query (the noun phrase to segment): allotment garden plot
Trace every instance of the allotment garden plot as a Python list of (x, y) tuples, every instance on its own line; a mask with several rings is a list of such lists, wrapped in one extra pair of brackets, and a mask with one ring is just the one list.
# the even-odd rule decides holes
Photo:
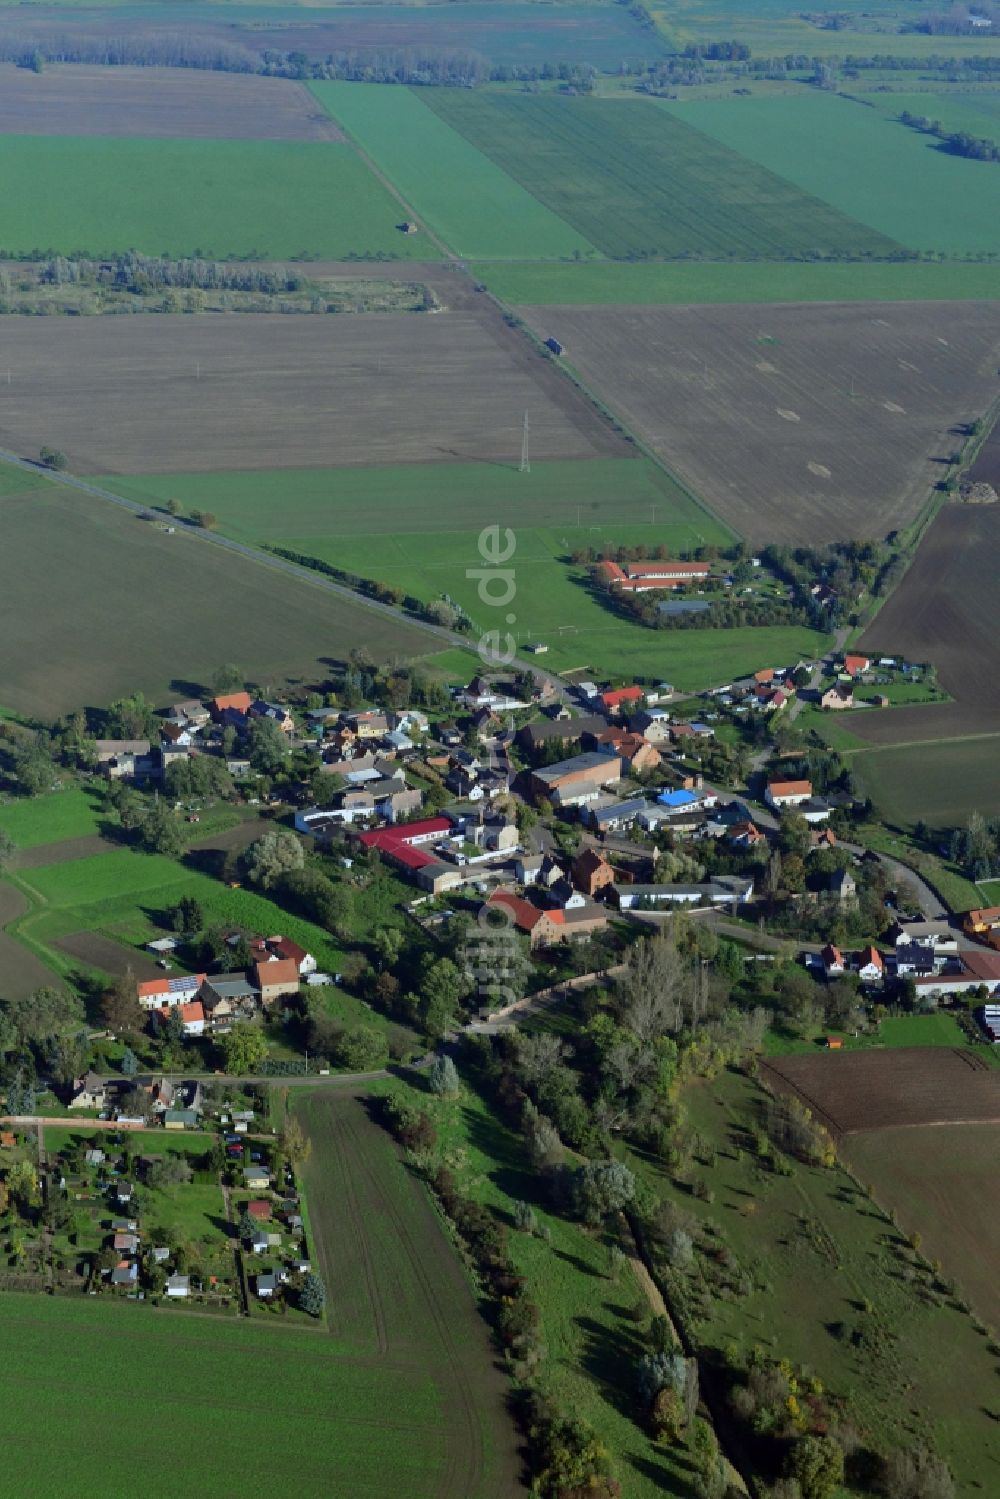
[(385, 314), (370, 318), (286, 317), (276, 314), (156, 318), (12, 319), (4, 325), (0, 362), (11, 369), (11, 382), (0, 385), (0, 446), (33, 455), (45, 442), (63, 449), (75, 470), (94, 473), (243, 469), (449, 460), (519, 462), (524, 412), (529, 412), (533, 458), (579, 458), (628, 451), (625, 443), (566, 380), (499, 319), (463, 312), (433, 315)]
[(341, 139), (339, 132), (301, 84), (289, 80), (188, 69), (84, 65), (47, 65), (41, 74), (9, 64), (0, 64), (0, 134), (80, 136), (84, 135), (318, 141)]
[(1000, 336), (1000, 309), (990, 303), (869, 304), (666, 308), (529, 307), (523, 315), (542, 336), (556, 336), (585, 380), (723, 519), (754, 541), (810, 542), (880, 536), (915, 519), (958, 440), (948, 429), (983, 413), (997, 393), (996, 367)]

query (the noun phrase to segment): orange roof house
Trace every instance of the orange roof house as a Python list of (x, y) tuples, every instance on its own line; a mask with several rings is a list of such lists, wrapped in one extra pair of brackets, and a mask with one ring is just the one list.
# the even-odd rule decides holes
[(247, 715), (253, 700), (247, 691), (233, 693), (217, 696), (212, 699), (212, 710), (215, 715), (220, 715), (227, 710), (233, 710)]

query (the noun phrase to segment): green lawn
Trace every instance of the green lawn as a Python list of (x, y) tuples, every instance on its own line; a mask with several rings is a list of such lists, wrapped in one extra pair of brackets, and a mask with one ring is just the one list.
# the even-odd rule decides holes
[[(386, 174), (417, 214), (459, 254), (498, 257), (559, 257), (597, 253), (587, 238), (561, 219), (430, 109), (423, 98), (428, 91), (340, 82), (320, 82), (309, 86), (320, 102)], [(427, 246), (426, 236), (417, 242)]]
[(1000, 266), (958, 262), (926, 263), (863, 263), (841, 264), (802, 262), (645, 262), (630, 264), (603, 261), (580, 264), (477, 264), (470, 268), (502, 300), (512, 305), (636, 304), (673, 304), (1000, 299)]
[(0, 135), (0, 183), (8, 206), (2, 231), (2, 253), (17, 256), (39, 249), (107, 255), (133, 248), (156, 255), (286, 259), (305, 253), (331, 260), (348, 256), (433, 257), (428, 241), (398, 232), (399, 206), (350, 147), (344, 144)]
[(32, 798), (17, 799), (0, 806), (0, 829), (9, 835), (16, 847), (25, 849), (56, 842), (83, 837), (98, 832), (103, 808), (103, 798), (91, 789), (71, 788)]
[(493, 94), (444, 89), (427, 92), (428, 103), (445, 120), (544, 203), (610, 256), (705, 254), (773, 257), (820, 249), (831, 255), (892, 252), (893, 240), (830, 207), (811, 187), (808, 192), (741, 156), (738, 142), (718, 144), (651, 101), (565, 99), (552, 95)]
[(831, 94), (813, 92), (799, 97), (664, 104), (660, 106), (707, 136), (786, 179), (804, 192), (817, 195), (837, 210), (910, 249), (952, 254), (995, 250), (1000, 235), (1000, 195), (993, 191), (992, 166), (942, 153), (934, 140), (883, 117), (878, 111)]
[[(1000, 1453), (1000, 1439), (981, 1391), (995, 1380), (995, 1358), (967, 1315), (948, 1304), (935, 1305), (916, 1292), (930, 1272), (908, 1279), (900, 1273), (900, 1241), (889, 1222), (843, 1172), (791, 1163), (787, 1177), (758, 1167), (745, 1141), (756, 1125), (762, 1094), (755, 1082), (731, 1072), (687, 1090), (684, 1097), (691, 1126), (715, 1153), (713, 1167), (694, 1169), (715, 1196), (710, 1204), (675, 1186), (649, 1157), (632, 1161), (656, 1192), (699, 1221), (711, 1225), (754, 1282), (754, 1290), (742, 1298), (709, 1297), (707, 1318), (698, 1324), (698, 1342), (718, 1357), (732, 1343), (745, 1354), (759, 1343), (774, 1357), (805, 1366), (832, 1395), (845, 1397), (866, 1441), (876, 1446), (912, 1445), (916, 1433), (945, 1457), (955, 1473), (957, 1493), (989, 1492)], [(856, 1342), (852, 1335), (859, 1326), (869, 1334)]]
[(793, 1038), (773, 1029), (765, 1036), (764, 1055), (812, 1054), (821, 1049), (827, 1035), (841, 1036), (845, 1050), (859, 1050), (906, 1047), (967, 1047), (968, 1040), (954, 1016), (944, 1013), (887, 1017), (880, 1024), (877, 1034), (856, 1036), (819, 1028), (810, 1036)]
[[(758, 629), (653, 632), (616, 616), (588, 591), (586, 567), (571, 567), (566, 559), (576, 547), (663, 542), (675, 553), (706, 543), (726, 545), (732, 536), (652, 463), (638, 459), (537, 463), (527, 475), (499, 465), (416, 465), (386, 468), (149, 476), (105, 481), (123, 493), (145, 502), (175, 497), (191, 508), (210, 507), (219, 517), (220, 529), (238, 540), (281, 546), (394, 586), (425, 600), (447, 593), (467, 610), (478, 634), (510, 625), (520, 643), (541, 639), (550, 646), (543, 665), (555, 671), (583, 665), (600, 672), (664, 676), (682, 688), (703, 688), (774, 660), (821, 655), (826, 638), (799, 626)], [(516, 594), (502, 616), (495, 617), (478, 595), (478, 579), (467, 574), (481, 564), (476, 539), (482, 527), (497, 524), (514, 530), (516, 546), (511, 558)]]

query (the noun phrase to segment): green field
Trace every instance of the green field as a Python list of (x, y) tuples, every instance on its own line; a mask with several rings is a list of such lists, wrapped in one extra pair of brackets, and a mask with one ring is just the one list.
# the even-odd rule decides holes
[[(719, 1239), (710, 1241), (713, 1255), (723, 1243), (753, 1279), (755, 1289), (744, 1297), (709, 1296), (707, 1317), (698, 1324), (698, 1343), (717, 1357), (732, 1344), (745, 1356), (758, 1343), (773, 1357), (805, 1366), (831, 1394), (847, 1397), (864, 1439), (879, 1447), (912, 1444), (916, 1432), (947, 1459), (956, 1477), (956, 1493), (989, 1492), (1000, 1453), (1000, 1438), (981, 1392), (995, 1380), (995, 1358), (967, 1315), (945, 1301), (936, 1303), (916, 1293), (915, 1280), (900, 1273), (900, 1237), (843, 1172), (789, 1162), (788, 1176), (759, 1167), (745, 1144), (757, 1124), (761, 1090), (748, 1078), (726, 1072), (713, 1081), (685, 1092), (688, 1121), (713, 1156), (712, 1168), (695, 1172), (714, 1192), (714, 1203), (701, 1203), (688, 1187), (678, 1189), (648, 1155), (632, 1162), (661, 1196), (701, 1223), (714, 1226)], [(907, 1130), (901, 1149), (919, 1161), (918, 1136), (940, 1132)], [(869, 1333), (855, 1341), (851, 1333), (861, 1325)]]
[(0, 234), (3, 255), (21, 256), (36, 250), (107, 255), (133, 248), (155, 255), (287, 259), (306, 253), (320, 258), (368, 257), (427, 258), (435, 253), (425, 240), (398, 232), (399, 206), (349, 146), (340, 144), (0, 135), (0, 184), (9, 207)]
[[(415, 465), (398, 468), (285, 471), (261, 474), (206, 474), (113, 478), (105, 481), (134, 498), (161, 501), (170, 495), (193, 507), (208, 506), (219, 516), (221, 529), (236, 539), (284, 547), (393, 586), (426, 601), (446, 593), (469, 612), (476, 639), (485, 630), (510, 627), (521, 643), (539, 639), (550, 646), (544, 665), (556, 671), (582, 666), (619, 676), (624, 671), (667, 678), (682, 688), (697, 688), (752, 670), (767, 662), (822, 654), (826, 638), (800, 626), (759, 629), (653, 632), (616, 616), (589, 590), (586, 566), (569, 566), (568, 555), (578, 547), (665, 542), (674, 553), (708, 543), (727, 545), (732, 536), (654, 465), (642, 459), (533, 464), (530, 475), (496, 465)], [(511, 560), (516, 594), (504, 616), (494, 619), (468, 572), (481, 564), (475, 536), (492, 523), (513, 529), (517, 543)]]
[(581, 264), (477, 264), (470, 269), (499, 298), (511, 305), (608, 305), (872, 301), (1000, 299), (1000, 266), (957, 262), (860, 263), (756, 262), (726, 264), (714, 262), (649, 262), (626, 264), (604, 261)]
[[(9, 1294), (0, 1299), (0, 1326), (6, 1346), (18, 1352), (5, 1377), (0, 1425), (8, 1449), (5, 1484), (11, 1492), (55, 1499), (65, 1495), (67, 1463), (72, 1465), (74, 1493), (81, 1499), (102, 1499), (131, 1490), (139, 1441), (144, 1465), (163, 1479), (150, 1481), (153, 1491), (167, 1492), (166, 1474), (181, 1474), (192, 1490), (231, 1499), (244, 1491), (246, 1473), (267, 1490), (287, 1487), (294, 1466), (294, 1493), (316, 1497), (347, 1489), (359, 1499), (380, 1499), (394, 1491), (435, 1499), (448, 1445), (448, 1416), (430, 1369), (416, 1364), (405, 1373), (383, 1360), (359, 1361), (338, 1340), (325, 1334), (152, 1309), (114, 1301)], [(156, 1398), (146, 1402), (139, 1433), (128, 1439), (123, 1390), (142, 1387), (155, 1369)], [(59, 1432), (58, 1443), (29, 1443), (22, 1439), (43, 1410)]]
[(964, 824), (971, 812), (978, 811), (989, 817), (1000, 813), (1000, 778), (996, 775), (1000, 737), (984, 736), (975, 738), (923, 743), (896, 748), (864, 750), (852, 756), (850, 764), (879, 811), (889, 821), (903, 827), (911, 827), (921, 818), (938, 829)]
[[(503, 1408), (508, 1384), (495, 1365), (486, 1327), (479, 1318), (472, 1286), (446, 1239), (422, 1183), (402, 1165), (389, 1136), (371, 1120), (360, 1100), (327, 1090), (296, 1096), (295, 1111), (314, 1144), (302, 1173), (309, 1205), (310, 1239), (328, 1291), (327, 1318), (333, 1344), (378, 1392), (370, 1409), (367, 1436), (373, 1452), (381, 1452), (384, 1439), (394, 1454), (395, 1483), (389, 1482), (390, 1465), (383, 1460), (385, 1480), (377, 1499), (394, 1492), (418, 1499), (507, 1499), (520, 1492), (514, 1433)], [(325, 1493), (359, 1493), (349, 1455), (331, 1470)], [(407, 1408), (411, 1388), (432, 1393), (441, 1413), (429, 1422)], [(399, 1455), (402, 1434), (410, 1441), (406, 1459)], [(336, 1420), (332, 1398), (329, 1419)]]
[(937, 91), (906, 91), (889, 94), (866, 94), (861, 96), (887, 118), (895, 121), (901, 112), (907, 112), (939, 122), (947, 133), (965, 131), (978, 137), (1000, 140), (1000, 92), (964, 92), (941, 90)]
[(821, 250), (831, 255), (886, 254), (896, 248), (890, 239), (832, 209), (827, 203), (743, 158), (733, 140), (722, 147), (653, 102), (638, 100), (593, 100), (436, 90), (427, 92), (430, 107), (528, 190), (608, 255), (621, 257), (696, 253), (772, 257)]
[(992, 190), (991, 164), (959, 158), (940, 151), (935, 140), (885, 118), (876, 110), (831, 94), (814, 92), (800, 97), (664, 104), (660, 107), (719, 142), (887, 237), (914, 250), (959, 254), (995, 250), (1000, 236), (1000, 196)]
[(311, 88), (320, 102), (386, 174), (417, 214), (458, 254), (545, 258), (597, 253), (588, 240), (541, 203), (429, 108), (423, 99), (427, 91), (339, 82), (312, 83)]
[[(104, 706), (118, 696), (140, 690), (159, 703), (200, 689), (223, 660), (240, 661), (261, 682), (326, 681), (330, 668), (322, 659), (333, 651), (345, 658), (352, 647), (364, 643), (375, 656), (421, 655), (440, 646), (433, 637), (402, 620), (398, 623), (261, 565), (179, 534), (171, 536), (110, 504), (49, 486), (2, 498), (4, 539), (0, 560), (0, 632), (5, 643), (0, 668), (0, 701), (6, 708), (39, 718), (55, 717), (83, 706)], [(46, 588), (39, 591), (37, 570), (41, 556), (45, 559)]]
[(0, 806), (0, 829), (8, 834), (17, 848), (26, 849), (70, 839), (81, 838), (98, 832), (103, 813), (103, 798), (91, 790), (72, 788), (37, 797), (12, 800)]

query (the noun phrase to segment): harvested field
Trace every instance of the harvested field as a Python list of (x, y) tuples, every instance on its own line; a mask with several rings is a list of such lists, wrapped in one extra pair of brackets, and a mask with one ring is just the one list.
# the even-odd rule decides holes
[(753, 541), (811, 542), (881, 536), (915, 519), (955, 442), (948, 429), (985, 411), (996, 394), (997, 353), (1000, 348), (1000, 305), (989, 303), (950, 303), (588, 308), (561, 306), (523, 308), (523, 315), (541, 336), (556, 336), (584, 380), (725, 520)]
[(8, 64), (0, 64), (0, 134), (32, 135), (166, 137), (308, 141), (342, 140), (342, 134), (301, 83), (277, 78), (170, 68), (108, 67), (75, 64), (49, 66), (40, 74)]
[(32, 952), (4, 930), (8, 924), (24, 914), (28, 908), (27, 898), (12, 885), (5, 882), (0, 884), (0, 997), (7, 999), (22, 998), (43, 987), (60, 986), (60, 979)]
[(462, 460), (518, 462), (524, 411), (530, 411), (533, 458), (584, 458), (632, 451), (553, 365), (538, 356), (522, 336), (505, 326), (496, 310), (485, 305), (481, 314), (459, 311), (439, 315), (381, 314), (376, 318), (292, 318), (274, 314), (164, 318), (18, 319), (5, 324), (2, 360), (12, 371), (11, 384), (0, 384), (0, 445), (33, 457), (44, 442), (63, 449), (77, 472), (158, 472)]
[(924, 1047), (887, 1050), (851, 1051), (811, 1056), (788, 1056), (761, 1062), (761, 1077), (776, 1090), (797, 1095), (832, 1132), (839, 1136), (894, 1126), (925, 1126), (966, 1123), (1000, 1123), (1000, 1075), (968, 1050)]
[(144, 981), (163, 977), (163, 973), (154, 959), (129, 947), (124, 946), (110, 938), (88, 931), (81, 931), (56, 940), (54, 946), (71, 958), (90, 968), (115, 977), (121, 976), (128, 970), (132, 971), (137, 981)]
[[(428, 633), (336, 597), (295, 578), (179, 533), (173, 536), (106, 503), (48, 486), (1, 500), (4, 542), (0, 558), (0, 626), (5, 644), (0, 669), (0, 703), (44, 720), (86, 705), (105, 705), (121, 694), (141, 690), (157, 702), (201, 686), (223, 660), (250, 661), (262, 681), (326, 681), (331, 656), (344, 660), (355, 645), (365, 644), (376, 656), (420, 655), (441, 647)], [(44, 559), (45, 590), (38, 588), (40, 559)]]
[(975, 1311), (989, 1326), (1000, 1327), (1000, 1289), (996, 1274), (996, 1221), (998, 1209), (997, 1153), (1000, 1148), (1000, 1131), (995, 1124), (947, 1124), (922, 1135), (916, 1151), (911, 1138), (900, 1128), (850, 1136), (841, 1153), (858, 1179), (872, 1186), (879, 1204), (894, 1211), (905, 1234), (921, 1234), (921, 1254), (927, 1261), (939, 1260), (947, 1276), (955, 1279)]
[(296, 1102), (296, 1112), (314, 1146), (303, 1168), (315, 1249), (328, 1292), (328, 1320), (335, 1343), (361, 1367), (378, 1371), (386, 1390), (385, 1416), (390, 1432), (409, 1382), (428, 1376), (448, 1418), (432, 1431), (424, 1428), (418, 1449), (423, 1459), (408, 1472), (407, 1494), (437, 1499), (504, 1499), (521, 1492), (515, 1433), (505, 1409), (507, 1385), (498, 1368), (468, 1280), (451, 1245), (446, 1240), (425, 1188), (403, 1166), (389, 1137), (370, 1119), (361, 1100), (322, 1089)]
[(895, 709), (887, 713), (851, 716), (850, 730), (871, 745), (890, 745), (1000, 731), (1000, 680), (987, 664), (993, 660), (1000, 621), (1000, 599), (996, 584), (997, 557), (1000, 553), (1000, 505), (979, 506), (952, 504), (944, 507), (929, 528), (903, 581), (862, 637), (859, 645), (873, 653), (901, 654), (911, 661), (934, 663), (939, 681), (954, 699), (953, 703)]

